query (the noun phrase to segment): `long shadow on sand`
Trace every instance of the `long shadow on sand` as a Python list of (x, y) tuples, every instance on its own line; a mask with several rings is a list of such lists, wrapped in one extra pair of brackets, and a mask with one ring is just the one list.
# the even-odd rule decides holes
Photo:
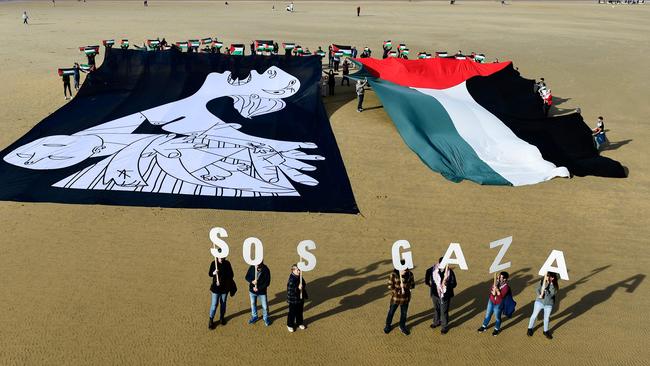
[(610, 142), (606, 144), (600, 148), (600, 151), (606, 151), (615, 150), (633, 141), (632, 139), (625, 139), (627, 140), (623, 140), (615, 142)]

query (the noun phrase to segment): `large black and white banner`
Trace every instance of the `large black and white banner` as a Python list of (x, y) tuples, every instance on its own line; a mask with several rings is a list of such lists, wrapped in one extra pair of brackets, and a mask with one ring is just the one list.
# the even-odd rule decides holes
[(108, 49), (103, 65), (88, 77), (78, 95), (68, 104), (46, 118), (23, 137), (0, 153), (0, 200), (173, 207), (213, 208), (278, 211), (358, 212), (347, 175), (319, 93), (321, 70), (320, 57), (239, 57), (214, 54), (181, 53), (176, 51), (152, 52)]

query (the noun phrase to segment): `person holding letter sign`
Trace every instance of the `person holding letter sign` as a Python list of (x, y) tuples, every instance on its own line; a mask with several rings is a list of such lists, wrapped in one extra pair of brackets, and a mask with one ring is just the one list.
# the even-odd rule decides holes
[(454, 289), (457, 284), (455, 275), (452, 269), (447, 265), (442, 266), (443, 257), (441, 257), (438, 262), (426, 271), (425, 276), (425, 284), (430, 287), (430, 297), (431, 295), (434, 310), (433, 318), (433, 322), (430, 327), (435, 328), (441, 325), (441, 334), (446, 334), (448, 330), (449, 315), (448, 315), (451, 299), (454, 295)]
[(549, 331), (549, 318), (555, 301), (555, 297), (559, 288), (557, 277), (557, 274), (553, 272), (548, 272), (546, 274), (537, 287), (536, 292), (537, 296), (534, 303), (534, 307), (532, 315), (529, 321), (527, 333), (528, 337), (533, 335), (533, 327), (539, 313), (543, 308), (544, 312), (543, 329), (544, 329), (543, 334), (549, 339), (553, 338)]
[(251, 318), (248, 322), (249, 324), (253, 324), (258, 321), (257, 304), (257, 299), (259, 298), (262, 308), (264, 322), (267, 327), (271, 324), (268, 314), (267, 289), (270, 284), (271, 278), (271, 274), (269, 269), (263, 262), (258, 265), (251, 265), (248, 270), (245, 277), (246, 281), (249, 282), (249, 292), (251, 308)]
[(485, 332), (493, 314), (494, 314), (496, 322), (494, 330), (492, 334), (493, 336), (497, 336), (500, 332), (501, 320), (502, 310), (503, 312), (504, 299), (510, 290), (508, 283), (509, 273), (504, 271), (500, 273), (497, 278), (495, 272), (495, 280), (490, 290), (490, 291), (485, 318), (481, 326), (477, 331), (482, 333)]
[(213, 329), (217, 326), (214, 322), (214, 318), (218, 304), (220, 306), (220, 323), (225, 326), (226, 322), (225, 320), (226, 304), (228, 294), (234, 295), (236, 288), (233, 280), (234, 276), (232, 267), (229, 261), (224, 258), (215, 258), (215, 260), (211, 262), (208, 274), (212, 279), (212, 283), (210, 287), (211, 295), (211, 303), (209, 317), (209, 329)]
[[(384, 333), (388, 334), (392, 328), (392, 320), (398, 306), (400, 307), (399, 329), (404, 335), (409, 335), (410, 333), (406, 326), (407, 314), (411, 296), (411, 291), (415, 286), (414, 274), (407, 268), (400, 270), (394, 269), (389, 276), (388, 287), (391, 292), (391, 296), (389, 308), (384, 329)], [(400, 263), (404, 266), (406, 262), (402, 259)]]
[(301, 270), (299, 269), (297, 264), (293, 264), (291, 268), (291, 272), (288, 279), (287, 288), (287, 301), (289, 305), (289, 310), (287, 320), (287, 327), (289, 332), (294, 332), (296, 327), (302, 330), (306, 329), (303, 318), (304, 302), (308, 297), (306, 289), (306, 283), (301, 274)]

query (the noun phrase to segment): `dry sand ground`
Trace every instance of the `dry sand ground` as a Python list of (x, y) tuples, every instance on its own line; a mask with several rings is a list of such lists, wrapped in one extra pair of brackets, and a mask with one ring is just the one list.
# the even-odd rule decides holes
[[(503, 8), (494, 2), (462, 2), (454, 8), (443, 3), (363, 2), (363, 17), (354, 17), (355, 3), (297, 2), (295, 14), (270, 10), (271, 3), (235, 2), (226, 8), (222, 2), (152, 2), (147, 10), (138, 2), (57, 2), (56, 9), (44, 1), (0, 3), (0, 112), (0, 146), (4, 148), (64, 103), (56, 68), (84, 59), (76, 47), (107, 38), (127, 37), (134, 42), (158, 35), (174, 40), (217, 35), (221, 40), (247, 42), (256, 37), (299, 42), (313, 49), (330, 41), (371, 47), (378, 53), (382, 39), (405, 40), (413, 50), (482, 50), (491, 58), (512, 59), (526, 77), (546, 77), (563, 111), (579, 106), (590, 123), (604, 114), (615, 148), (602, 153), (624, 163), (631, 171), (628, 179), (579, 178), (562, 179), (527, 187), (487, 187), (469, 183), (453, 184), (425, 167), (404, 144), (387, 115), (372, 92), (367, 98), (368, 112), (356, 114), (352, 91), (325, 101), (362, 215), (222, 211), (0, 202), (0, 364), (277, 364), (372, 364), (441, 362), (455, 364), (647, 364), (648, 310), (650, 303), (647, 278), (649, 233), (648, 106), (650, 6), (598, 6), (593, 3), (519, 2)], [(520, 310), (498, 338), (474, 332), (482, 319), (490, 277), (487, 272), (496, 252), (488, 249), (488, 242), (510, 235), (515, 239), (509, 253)], [(428, 328), (431, 304), (421, 280), (426, 267), (443, 252), (450, 241), (461, 242), (471, 270), (457, 272), (459, 284), (451, 313), (453, 329), (444, 337)], [(403, 237), (412, 243), (419, 283), (410, 307), (412, 336), (381, 333), (388, 302), (385, 282), (389, 269), (390, 244)], [(207, 331), (209, 243), (208, 230), (215, 225), (226, 228), (241, 292), (228, 301), (229, 324)], [(552, 248), (564, 250), (572, 279), (561, 283), (561, 303), (552, 316), (555, 340), (547, 341), (538, 330), (532, 339), (524, 336), (538, 270)], [(241, 241), (248, 236), (261, 237), (274, 278), (270, 293), (275, 324), (248, 326), (248, 299), (242, 279)], [(284, 325), (286, 308), (282, 298), (289, 265), (297, 260), (295, 245), (305, 237), (317, 241), (318, 267), (306, 276), (313, 300), (305, 308), (309, 329), (289, 335)], [(22, 26), (20, 16), (24, 9), (31, 15), (31, 25)]]

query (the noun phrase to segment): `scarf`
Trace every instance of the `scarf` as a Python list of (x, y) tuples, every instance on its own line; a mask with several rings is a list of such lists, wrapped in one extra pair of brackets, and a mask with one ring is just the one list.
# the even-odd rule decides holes
[[(433, 282), (436, 284), (436, 288), (437, 292), (439, 298), (442, 298), (446, 292), (446, 285), (447, 284), (443, 283), (443, 278), (440, 277), (439, 270), (439, 263), (438, 263), (433, 266), (432, 271)], [(449, 270), (448, 265), (445, 269), (444, 275), (444, 279), (448, 278), (449, 272)]]

